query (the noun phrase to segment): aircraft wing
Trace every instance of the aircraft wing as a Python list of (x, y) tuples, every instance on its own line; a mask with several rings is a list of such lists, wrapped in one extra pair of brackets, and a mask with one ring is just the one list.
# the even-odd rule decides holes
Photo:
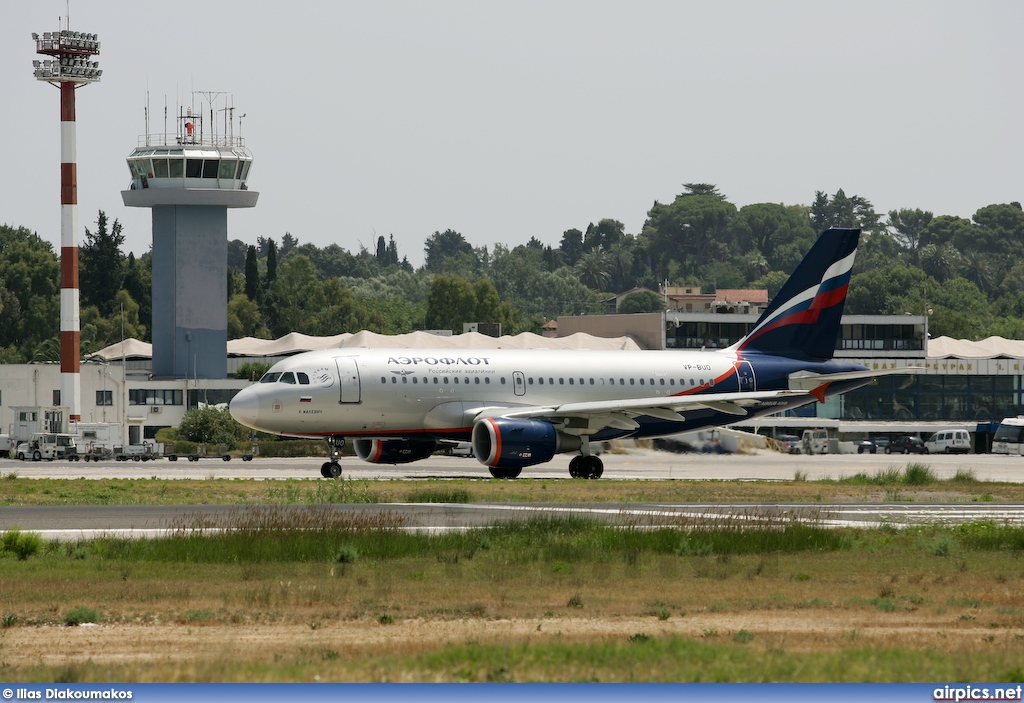
[(810, 392), (801, 390), (781, 390), (738, 393), (705, 394), (565, 403), (559, 405), (524, 407), (481, 408), (473, 421), (486, 417), (500, 417), (547, 420), (573, 427), (587, 427), (592, 433), (604, 427), (632, 430), (640, 426), (632, 418), (643, 415), (675, 422), (683, 422), (685, 411), (705, 408), (737, 416), (737, 420), (747, 415), (746, 408), (762, 401), (784, 397), (807, 396)]

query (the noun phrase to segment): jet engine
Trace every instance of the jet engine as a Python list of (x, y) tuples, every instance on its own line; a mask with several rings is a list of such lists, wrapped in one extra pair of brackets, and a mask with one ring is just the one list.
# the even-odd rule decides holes
[(581, 442), (578, 437), (559, 433), (551, 423), (537, 420), (506, 418), (497, 417), (480, 419), (473, 427), (472, 442), (474, 456), (486, 466), (501, 468), (520, 468), (550, 461), (555, 453), (573, 451), (580, 448)]
[(361, 460), (376, 464), (404, 464), (424, 459), (431, 455), (437, 447), (435, 440), (399, 440), (357, 439), (353, 443), (356, 454)]

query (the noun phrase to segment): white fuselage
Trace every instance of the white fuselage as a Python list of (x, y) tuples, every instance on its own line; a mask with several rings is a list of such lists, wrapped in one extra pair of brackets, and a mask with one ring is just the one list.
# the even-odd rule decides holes
[(245, 424), (264, 431), (296, 436), (407, 437), (427, 433), (440, 437), (458, 438), (471, 432), (471, 418), (483, 407), (544, 406), (578, 402), (662, 397), (737, 389), (737, 366), (745, 363), (729, 352), (466, 349), (405, 350), (333, 349), (299, 354), (276, 363), (261, 382), (240, 392), (232, 402), (232, 413)]

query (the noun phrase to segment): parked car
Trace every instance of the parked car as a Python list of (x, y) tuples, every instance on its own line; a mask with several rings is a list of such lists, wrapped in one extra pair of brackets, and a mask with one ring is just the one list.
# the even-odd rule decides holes
[(884, 452), (886, 448), (890, 445), (891, 441), (889, 437), (883, 436), (877, 436), (875, 437), (869, 437), (870, 441), (875, 445), (877, 451)]
[(885, 450), (886, 454), (896, 453), (903, 454), (914, 453), (923, 454), (927, 454), (930, 452), (922, 440), (918, 437), (910, 436), (902, 436), (891, 442)]
[(778, 436), (775, 438), (781, 445), (783, 453), (796, 454), (801, 454), (801, 440), (798, 436), (789, 434), (783, 434)]
[(854, 441), (854, 444), (857, 448), (857, 453), (861, 454), (864, 453), (876, 454), (877, 448), (875, 442), (869, 439), (859, 439)]
[(965, 429), (947, 429), (938, 431), (934, 434), (924, 443), (929, 452), (954, 453), (969, 453), (971, 449), (970, 433)]

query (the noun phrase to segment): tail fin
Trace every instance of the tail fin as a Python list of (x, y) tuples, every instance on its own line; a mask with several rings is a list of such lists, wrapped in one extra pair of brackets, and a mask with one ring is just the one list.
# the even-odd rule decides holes
[(845, 229), (834, 228), (824, 231), (748, 334), (731, 348), (738, 352), (756, 352), (805, 359), (831, 359), (834, 351), (860, 233), (860, 229)]

